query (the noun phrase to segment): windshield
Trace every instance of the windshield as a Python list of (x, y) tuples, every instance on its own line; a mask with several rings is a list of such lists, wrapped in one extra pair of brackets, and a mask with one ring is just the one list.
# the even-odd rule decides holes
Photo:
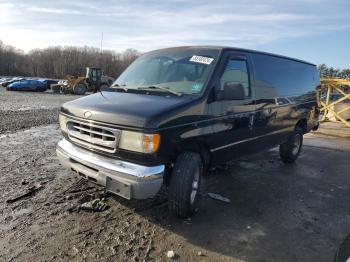
[(126, 91), (129, 89), (145, 89), (151, 91), (194, 95), (199, 94), (204, 90), (206, 84), (213, 70), (219, 54), (219, 50), (211, 49), (189, 48), (187, 49), (167, 49), (151, 52), (140, 57), (131, 64), (120, 76), (113, 84), (112, 87), (121, 87)]

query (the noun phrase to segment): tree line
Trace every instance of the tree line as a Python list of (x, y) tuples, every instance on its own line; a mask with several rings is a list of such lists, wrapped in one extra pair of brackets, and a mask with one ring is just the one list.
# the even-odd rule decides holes
[(330, 78), (350, 78), (350, 69), (336, 69), (332, 67), (328, 67), (327, 65), (323, 64), (319, 65), (318, 66), (318, 70), (320, 74), (321, 77)]
[(0, 40), (0, 75), (9, 76), (27, 76), (53, 78), (59, 79), (63, 78), (67, 75), (85, 76), (85, 67), (101, 67), (105, 74), (114, 77), (118, 77), (126, 67), (140, 55), (138, 51), (133, 49), (129, 49), (123, 52), (118, 52), (110, 50), (101, 50), (97, 48), (84, 46), (80, 47), (69, 46), (65, 47), (58, 46), (41, 49), (34, 49), (26, 53), (10, 45), (6, 45)]
[[(103, 69), (106, 75), (114, 77), (118, 77), (125, 68), (141, 54), (135, 49), (129, 49), (123, 52), (118, 52), (110, 50), (101, 50), (97, 48), (84, 46), (85, 47), (77, 47), (71, 46), (63, 47), (59, 46), (42, 49), (34, 49), (26, 54), (22, 51), (12, 46), (4, 44), (0, 39), (0, 75), (9, 76), (27, 76), (40, 77), (55, 78), (59, 79), (63, 78), (67, 75), (72, 75), (81, 76), (85, 75), (85, 69), (87, 66), (94, 67), (99, 67)], [(345, 69), (341, 70), (321, 64), (318, 68), (321, 77), (338, 78), (350, 78), (350, 69)]]

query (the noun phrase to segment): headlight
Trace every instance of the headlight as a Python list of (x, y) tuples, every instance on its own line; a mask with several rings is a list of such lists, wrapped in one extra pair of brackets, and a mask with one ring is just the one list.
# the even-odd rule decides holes
[(119, 143), (119, 148), (131, 151), (141, 152), (142, 153), (153, 153), (157, 152), (159, 145), (160, 139), (160, 135), (158, 134), (145, 134), (137, 132), (127, 131), (122, 131)]
[(67, 133), (68, 129), (67, 131), (67, 126), (66, 122), (67, 118), (63, 115), (60, 114), (59, 117), (59, 123), (61, 130), (63, 133)]

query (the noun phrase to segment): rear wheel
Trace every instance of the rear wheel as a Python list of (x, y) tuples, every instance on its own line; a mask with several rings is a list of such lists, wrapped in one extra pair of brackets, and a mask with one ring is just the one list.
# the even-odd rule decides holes
[(196, 153), (192, 152), (184, 152), (178, 157), (173, 170), (170, 178), (169, 189), (169, 210), (175, 215), (179, 217), (188, 217), (193, 214), (196, 209), (198, 205), (199, 195), (199, 191), (203, 169), (203, 164), (200, 155)]
[(84, 95), (86, 93), (87, 89), (86, 85), (81, 83), (76, 84), (73, 88), (73, 93), (77, 95)]
[(300, 153), (302, 147), (303, 141), (303, 132), (302, 128), (296, 126), (294, 134), (284, 143), (280, 145), (279, 149), (281, 160), (285, 163), (293, 163), (298, 157)]

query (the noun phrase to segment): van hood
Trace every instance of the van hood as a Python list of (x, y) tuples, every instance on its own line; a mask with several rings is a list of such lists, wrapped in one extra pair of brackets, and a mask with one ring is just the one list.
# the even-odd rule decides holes
[(188, 109), (194, 100), (193, 97), (189, 96), (158, 95), (134, 93), (126, 93), (110, 91), (105, 91), (95, 94), (86, 96), (63, 104), (61, 108), (61, 112), (80, 118), (86, 118), (86, 112), (89, 111), (91, 116), (87, 119), (121, 126), (148, 129), (152, 129), (159, 128), (165, 125), (174, 118)]

